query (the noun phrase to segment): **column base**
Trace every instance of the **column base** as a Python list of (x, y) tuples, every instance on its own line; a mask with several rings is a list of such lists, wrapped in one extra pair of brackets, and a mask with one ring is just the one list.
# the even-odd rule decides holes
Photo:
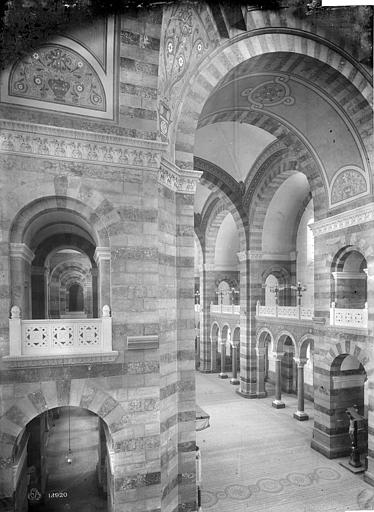
[(206, 374), (210, 373), (214, 373), (214, 371), (210, 369), (204, 369), (198, 368), (197, 371), (200, 371), (198, 372)]
[(257, 393), (245, 393), (240, 390), (241, 389), (237, 389), (235, 390), (237, 394), (244, 398), (250, 399), (254, 399), (257, 398)]
[(228, 377), (229, 376), (225, 373), (219, 373), (218, 377), (222, 379), (227, 379)]
[(285, 408), (285, 403), (280, 400), (273, 400), (272, 404), (272, 408), (273, 407), (277, 409)]
[(343, 467), (347, 469), (351, 472), (355, 474), (363, 473), (365, 472), (365, 468), (362, 463), (360, 466), (353, 466), (349, 463), (351, 462), (347, 462), (343, 461), (345, 462), (339, 462), (339, 464)]
[(240, 380), (236, 378), (232, 377), (230, 380), (230, 384), (234, 385), (238, 385), (240, 384)]
[(256, 394), (257, 398), (266, 398), (267, 396), (267, 392), (265, 391), (261, 392), (257, 392)]
[(293, 417), (299, 421), (305, 421), (309, 419), (309, 418), (308, 414), (303, 411), (297, 411), (293, 413)]

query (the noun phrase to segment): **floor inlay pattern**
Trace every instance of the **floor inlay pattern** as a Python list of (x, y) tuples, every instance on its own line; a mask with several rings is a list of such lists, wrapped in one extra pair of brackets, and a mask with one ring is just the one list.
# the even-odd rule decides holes
[(292, 416), (297, 407), (297, 396), (284, 394), (282, 398), (286, 405), (284, 409), (272, 408), (273, 390), (268, 387), (269, 396), (260, 400), (246, 400), (238, 395), (228, 381), (220, 380), (216, 374), (196, 374), (197, 403), (210, 415), (210, 428), (197, 433), (197, 443), (201, 450), (202, 482), (201, 489), (202, 509), (211, 512), (341, 512), (363, 510), (374, 510), (374, 488), (365, 482), (362, 474), (355, 475), (338, 463), (348, 458), (330, 460), (311, 448), (313, 433), (314, 412), (313, 403), (306, 401), (306, 409), (310, 421), (298, 422)]
[(339, 480), (342, 475), (335, 469), (327, 467), (320, 467), (315, 469), (312, 473), (306, 473), (306, 474), (294, 472), (290, 473), (284, 478), (278, 479), (264, 478), (257, 480), (256, 484), (250, 485), (232, 484), (217, 492), (207, 491), (202, 491), (202, 504), (205, 509), (212, 508), (220, 499), (229, 499), (243, 501), (250, 499), (253, 494), (262, 492), (276, 494), (281, 493), (285, 487), (293, 486), (300, 487), (306, 487), (326, 481), (333, 480)]

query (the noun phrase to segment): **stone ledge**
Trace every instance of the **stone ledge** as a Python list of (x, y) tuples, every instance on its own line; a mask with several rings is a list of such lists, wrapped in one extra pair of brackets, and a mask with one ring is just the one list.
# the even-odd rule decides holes
[(57, 366), (86, 363), (94, 363), (98, 362), (103, 363), (110, 363), (115, 361), (118, 356), (118, 351), (112, 351), (110, 352), (106, 352), (94, 354), (93, 353), (87, 354), (79, 354), (53, 355), (44, 356), (34, 355), (30, 356), (26, 355), (18, 356), (3, 356), (2, 361), (8, 364), (8, 366), (15, 368), (32, 367)]
[(150, 335), (146, 336), (127, 336), (127, 346), (128, 350), (136, 350), (159, 349), (159, 339), (158, 335)]

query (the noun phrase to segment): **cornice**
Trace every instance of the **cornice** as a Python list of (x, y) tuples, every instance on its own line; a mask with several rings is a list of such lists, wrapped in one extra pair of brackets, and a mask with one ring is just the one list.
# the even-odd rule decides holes
[(133, 138), (103, 133), (78, 130), (0, 119), (0, 152), (25, 156), (33, 156), (51, 159), (96, 163), (107, 165), (125, 167), (129, 166), (134, 167), (159, 168), (161, 157), (167, 149), (164, 142)]
[(311, 228), (315, 237), (348, 228), (349, 227), (366, 223), (374, 220), (374, 204), (368, 204), (330, 217), (316, 222), (310, 225)]
[(160, 166), (158, 178), (159, 183), (176, 192), (186, 194), (195, 194), (197, 184), (203, 172), (193, 170), (181, 169), (175, 164), (163, 158)]

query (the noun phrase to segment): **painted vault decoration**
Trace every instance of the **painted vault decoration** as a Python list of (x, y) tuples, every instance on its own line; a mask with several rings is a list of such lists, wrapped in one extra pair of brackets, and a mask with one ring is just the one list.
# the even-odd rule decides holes
[(106, 100), (103, 86), (97, 74), (90, 65), (77, 53), (65, 47), (57, 45), (46, 45), (16, 63), (11, 73), (9, 83), (9, 95), (41, 100), (45, 102), (60, 103), (105, 111), (106, 107)]
[(260, 108), (269, 107), (282, 104), (289, 105), (293, 105), (295, 101), (294, 97), (292, 97), (289, 85), (287, 84), (289, 77), (285, 75), (278, 75), (274, 79), (262, 83), (253, 88), (248, 88), (241, 92), (242, 97), (247, 97), (248, 102), (251, 104), (251, 108)]
[(114, 95), (116, 78), (115, 59), (115, 21), (113, 17), (109, 17), (99, 31), (94, 32), (90, 25), (82, 27), (79, 41), (68, 34), (57, 35), (54, 39), (30, 50), (28, 54), (22, 57), (4, 71), (1, 86), (0, 102), (37, 109), (44, 109), (64, 113), (113, 120), (115, 116), (115, 106), (116, 100)]

